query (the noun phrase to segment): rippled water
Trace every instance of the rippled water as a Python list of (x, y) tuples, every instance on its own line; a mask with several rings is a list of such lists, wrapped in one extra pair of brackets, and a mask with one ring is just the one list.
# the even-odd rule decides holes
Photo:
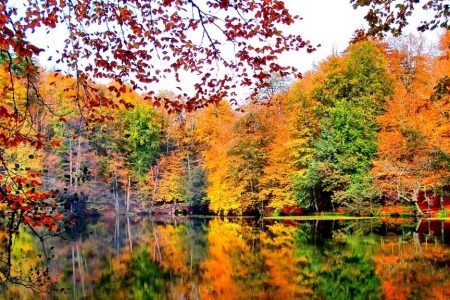
[[(215, 218), (178, 218), (158, 219), (122, 216), (117, 218), (88, 220), (79, 223), (62, 237), (48, 237), (41, 242), (36, 235), (24, 228), (15, 238), (12, 268), (16, 283), (7, 282), (0, 287), (0, 298), (13, 299), (51, 298), (64, 299), (253, 299), (450, 299), (450, 222), (436, 221), (382, 220), (376, 219), (345, 221), (289, 221), (259, 220), (248, 218), (225, 219)], [(24, 287), (24, 282), (35, 282), (35, 278), (42, 279), (35, 284)]]

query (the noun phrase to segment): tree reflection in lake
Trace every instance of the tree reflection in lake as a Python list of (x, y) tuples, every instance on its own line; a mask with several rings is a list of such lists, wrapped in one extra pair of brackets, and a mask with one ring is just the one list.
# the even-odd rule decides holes
[[(330, 299), (397, 299), (418, 298), (449, 299), (450, 269), (449, 222), (434, 221), (386, 223), (376, 219), (353, 221), (259, 221), (244, 218), (230, 219), (175, 218), (159, 219), (132, 217), (119, 217), (110, 219), (93, 220), (78, 224), (72, 231), (71, 239), (50, 239), (46, 241), (48, 247), (54, 247), (55, 258), (48, 262), (49, 276), (58, 281), (56, 289), (64, 289), (56, 298), (117, 299), (302, 299), (307, 298)], [(39, 241), (24, 228), (14, 246), (28, 252), (29, 263), (40, 253)], [(0, 298), (28, 299), (42, 297), (23, 286), (9, 284), (2, 287)], [(15, 272), (20, 272), (26, 265), (16, 256)], [(37, 265), (44, 266), (42, 260)]]
[(52, 248), (46, 245), (46, 239), (55, 237), (58, 234), (46, 230), (42, 230), (23, 224), (23, 215), (16, 211), (6, 214), (2, 210), (0, 220), (0, 298), (12, 299), (31, 298), (43, 293), (50, 294), (63, 291), (55, 289), (55, 280), (57, 276), (52, 277), (49, 272), (49, 263), (52, 256), (51, 252)]

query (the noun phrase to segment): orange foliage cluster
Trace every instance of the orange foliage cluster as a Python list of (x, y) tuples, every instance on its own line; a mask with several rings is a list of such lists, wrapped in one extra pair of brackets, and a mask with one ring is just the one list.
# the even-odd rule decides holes
[[(433, 244), (428, 247), (418, 241), (416, 234), (411, 241), (399, 242), (397, 238), (388, 238), (381, 246), (375, 255), (374, 261), (376, 265), (376, 272), (377, 276), (382, 282), (383, 291), (385, 299), (409, 299), (415, 295), (432, 299), (448, 299), (450, 295), (448, 288), (447, 288), (450, 283), (446, 268), (440, 268), (436, 261), (447, 261), (450, 255), (449, 249), (445, 245), (439, 244)], [(405, 286), (404, 282), (410, 283)]]
[(403, 224), (413, 224), (413, 222), (411, 219), (405, 218), (386, 217), (385, 217), (382, 217), (381, 220), (384, 224), (394, 224), (398, 225)]
[(412, 36), (401, 39), (390, 51), (388, 58), (390, 62), (391, 75), (395, 86), (395, 93), (392, 99), (388, 99), (386, 113), (379, 118), (381, 129), (379, 133), (379, 148), (372, 172), (375, 178), (375, 182), (379, 190), (391, 200), (403, 200), (407, 199), (411, 202), (417, 203), (420, 191), (435, 191), (447, 185), (446, 180), (450, 174), (445, 160), (439, 162), (440, 156), (450, 154), (450, 100), (448, 91), (435, 89), (439, 81), (450, 74), (450, 61), (448, 57), (450, 46), (450, 32), (447, 31), (442, 37), (440, 46), (441, 56), (436, 58), (425, 54), (423, 41)]
[(386, 205), (381, 207), (381, 213), (384, 214), (396, 214), (409, 213), (411, 212), (411, 208), (403, 205), (397, 204), (393, 204), (395, 205)]
[[(41, 150), (45, 143), (45, 135), (35, 130), (26, 117), (26, 113), (33, 114), (38, 110), (37, 105), (24, 99), (26, 92), (24, 87), (25, 79), (10, 73), (11, 66), (4, 66), (0, 67), (0, 97), (1, 101), (0, 110), (0, 205), (4, 205), (7, 211), (15, 211), (15, 221), (29, 223), (35, 226), (43, 225), (52, 231), (57, 231), (56, 220), (52, 213), (56, 206), (54, 199), (58, 193), (54, 191), (41, 191), (43, 184), (41, 178), (43, 171), (39, 168), (29, 168), (40, 159), (31, 154), (37, 150)], [(12, 81), (16, 86), (11, 87)]]

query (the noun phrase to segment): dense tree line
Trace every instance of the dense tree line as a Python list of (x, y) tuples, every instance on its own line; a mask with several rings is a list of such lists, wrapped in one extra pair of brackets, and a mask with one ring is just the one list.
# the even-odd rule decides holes
[[(450, 147), (449, 136), (448, 86), (443, 83), (449, 71), (449, 32), (441, 37), (438, 51), (431, 55), (425, 51), (424, 42), (414, 37), (397, 38), (388, 43), (362, 42), (349, 46), (344, 53), (331, 56), (286, 90), (278, 89), (265, 104), (244, 104), (237, 109), (225, 101), (194, 112), (167, 113), (165, 109), (155, 108), (142, 96), (130, 91), (123, 92), (124, 105), (109, 108), (98, 107), (110, 119), (86, 131), (76, 103), (67, 92), (75, 80), (52, 73), (42, 73), (35, 81), (54, 113), (47, 114), (38, 100), (28, 108), (32, 117), (55, 148), (48, 147), (32, 156), (28, 144), (18, 145), (13, 151), (4, 154), (21, 166), (16, 172), (26, 172), (27, 168), (46, 170), (44, 183), (50, 188), (58, 188), (66, 202), (66, 208), (76, 211), (83, 200), (89, 199), (89, 207), (104, 210), (113, 209), (117, 212), (136, 210), (152, 210), (157, 204), (181, 202), (187, 203), (199, 212), (211, 211), (217, 214), (262, 214), (288, 212), (297, 206), (311, 211), (345, 209), (352, 213), (374, 214), (378, 205), (387, 200), (416, 204), (419, 191), (442, 196), (448, 184)], [(107, 99), (113, 99), (118, 86), (97, 86), (99, 92)], [(24, 98), (24, 88), (16, 93), (16, 99)], [(160, 94), (166, 98), (174, 97), (169, 91)], [(271, 84), (277, 88), (276, 76)]]

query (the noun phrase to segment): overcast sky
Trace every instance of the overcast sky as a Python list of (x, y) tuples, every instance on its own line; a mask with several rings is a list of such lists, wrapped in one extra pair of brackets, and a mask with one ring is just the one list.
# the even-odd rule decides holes
[[(285, 4), (290, 10), (292, 14), (301, 16), (304, 19), (288, 29), (291, 32), (299, 34), (305, 39), (309, 39), (313, 45), (320, 44), (322, 45), (315, 53), (307, 54), (305, 50), (298, 53), (288, 53), (280, 58), (282, 63), (292, 65), (296, 67), (302, 72), (309, 70), (317, 63), (324, 59), (334, 51), (341, 52), (345, 50), (355, 30), (365, 26), (365, 19), (364, 21), (365, 10), (361, 9), (355, 10), (351, 7), (350, 0), (285, 0)], [(39, 31), (32, 37), (32, 41), (47, 50), (40, 57), (39, 61), (45, 68), (49, 69), (54, 68), (53, 64), (46, 59), (50, 56), (57, 57), (54, 51), (63, 47), (65, 31), (58, 27), (51, 35), (47, 35), (43, 38), (44, 31)], [(407, 28), (406, 32), (416, 32), (418, 20), (423, 18), (426, 12), (420, 11), (415, 12), (411, 21), (411, 25)], [(165, 90), (175, 90), (175, 83), (167, 81), (158, 84), (154, 89)], [(433, 42), (437, 41), (438, 32), (430, 32), (426, 34), (426, 38)], [(188, 80), (182, 84), (183, 89), (190, 90), (193, 83)]]

